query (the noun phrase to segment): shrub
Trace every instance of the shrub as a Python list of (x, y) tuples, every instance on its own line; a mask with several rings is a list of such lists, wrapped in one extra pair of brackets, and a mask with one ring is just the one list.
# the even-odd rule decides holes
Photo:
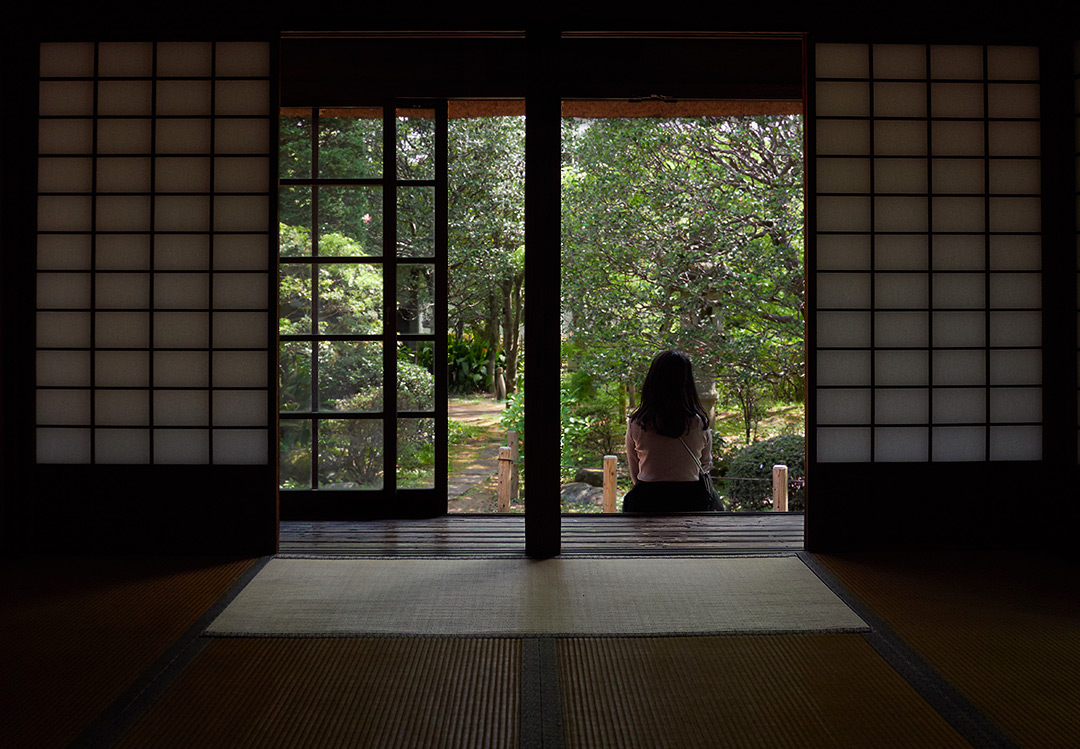
[(732, 459), (725, 479), (768, 479), (764, 481), (724, 481), (726, 493), (730, 501), (731, 509), (737, 511), (760, 511), (772, 508), (772, 467), (781, 463), (789, 468), (789, 510), (800, 511), (805, 508), (805, 447), (803, 435), (783, 435), (756, 443), (739, 451)]

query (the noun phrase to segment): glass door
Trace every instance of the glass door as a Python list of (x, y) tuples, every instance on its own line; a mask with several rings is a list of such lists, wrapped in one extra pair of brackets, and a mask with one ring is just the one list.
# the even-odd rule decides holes
[(282, 519), (309, 519), (430, 516), (446, 513), (446, 120), (445, 102), (414, 104), (391, 102), (376, 107), (282, 109), (279, 140), (279, 452)]

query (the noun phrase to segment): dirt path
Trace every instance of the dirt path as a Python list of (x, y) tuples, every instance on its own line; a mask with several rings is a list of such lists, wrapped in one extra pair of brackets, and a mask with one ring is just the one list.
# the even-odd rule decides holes
[(483, 512), (495, 512), (497, 507), (498, 448), (506, 444), (506, 435), (499, 422), (504, 405), (490, 397), (450, 400), (448, 407), (449, 419), (483, 429), (478, 435), (462, 444), (450, 446), (450, 466), (448, 480), (448, 511), (452, 513)]

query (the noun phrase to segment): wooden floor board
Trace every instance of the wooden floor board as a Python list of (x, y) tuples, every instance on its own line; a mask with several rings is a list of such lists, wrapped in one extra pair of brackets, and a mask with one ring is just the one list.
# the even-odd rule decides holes
[[(672, 555), (713, 555), (802, 551), (805, 542), (802, 513), (763, 513), (759, 514), (725, 514), (637, 517), (618, 515), (563, 515), (562, 520), (562, 557), (643, 554)], [(437, 518), (418, 520), (345, 521), (285, 521), (281, 523), (279, 554), (286, 555), (401, 556), (465, 556), (474, 555), (521, 556), (524, 552), (524, 517), (520, 515), (449, 515)]]

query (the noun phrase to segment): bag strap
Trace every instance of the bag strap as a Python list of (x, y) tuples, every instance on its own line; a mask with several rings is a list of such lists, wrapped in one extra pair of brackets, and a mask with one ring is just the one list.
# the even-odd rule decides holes
[(698, 468), (699, 474), (703, 472), (701, 461), (687, 445), (680, 435), (679, 441), (694, 460)]

